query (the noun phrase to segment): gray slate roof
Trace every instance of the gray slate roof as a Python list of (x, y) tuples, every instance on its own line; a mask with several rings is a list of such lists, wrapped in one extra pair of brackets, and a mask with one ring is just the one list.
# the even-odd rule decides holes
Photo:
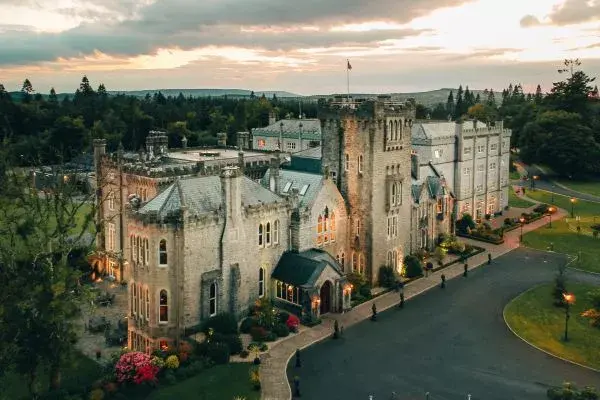
[[(220, 209), (222, 203), (221, 178), (217, 176), (205, 176), (178, 180), (147, 203), (137, 212), (141, 214), (155, 214), (161, 219), (179, 211), (183, 205), (187, 206), (190, 215), (199, 215), (211, 213)], [(284, 201), (281, 197), (264, 188), (246, 176), (235, 178), (240, 180), (242, 206), (274, 203)]]
[(319, 159), (319, 161), (322, 157), (322, 148), (323, 147), (320, 146), (311, 148), (296, 152), (291, 155), (292, 158), (296, 157), (297, 158), (304, 158)]
[[(292, 170), (286, 170), (280, 169), (280, 190), (282, 195), (290, 195), (292, 189), (297, 189), (299, 193), (299, 201), (301, 206), (305, 207), (310, 206), (315, 199), (323, 185), (323, 175), (296, 171)], [(270, 170), (267, 171), (261, 180), (261, 183), (264, 187), (269, 188), (270, 176)], [(283, 191), (290, 182), (292, 183), (287, 192)], [(306, 192), (302, 196), (302, 188), (307, 186)]]
[[(455, 124), (454, 120), (449, 122), (418, 122), (413, 124), (411, 131), (411, 137), (417, 139), (431, 139), (455, 136)], [(464, 121), (462, 124), (464, 129), (472, 129), (473, 125), (473, 121)], [(484, 122), (478, 121), (477, 125), (479, 129), (485, 129), (488, 127)]]
[(434, 199), (439, 195), (443, 195), (445, 189), (444, 180), (433, 166), (429, 164), (430, 172), (427, 176), (420, 180), (412, 179), (411, 192), (413, 199), (414, 203), (419, 203), (420, 198), (423, 190), (427, 190), (428, 197)]
[(252, 129), (253, 136), (278, 136), (282, 133), (284, 138), (291, 138), (298, 137), (299, 132), (302, 132), (302, 137), (311, 138), (321, 138), (321, 127), (319, 119), (283, 119), (277, 121), (274, 123), (265, 127)]
[(329, 264), (341, 277), (343, 274), (336, 260), (329, 254), (323, 250), (315, 249), (311, 249), (299, 253), (291, 251), (285, 252), (280, 259), (275, 269), (272, 274), (272, 278), (299, 287), (313, 287), (322, 273)]

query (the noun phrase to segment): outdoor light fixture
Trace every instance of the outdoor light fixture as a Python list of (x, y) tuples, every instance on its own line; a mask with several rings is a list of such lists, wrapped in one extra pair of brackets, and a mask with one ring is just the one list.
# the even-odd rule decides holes
[(570, 307), (575, 301), (575, 295), (571, 293), (565, 293), (567, 292), (563, 293), (563, 298), (565, 302), (565, 325), (564, 342), (568, 341), (568, 323), (570, 316)]
[(525, 218), (524, 217), (520, 217), (519, 219), (520, 223), (520, 242), (522, 242), (523, 238), (523, 227), (525, 222)]

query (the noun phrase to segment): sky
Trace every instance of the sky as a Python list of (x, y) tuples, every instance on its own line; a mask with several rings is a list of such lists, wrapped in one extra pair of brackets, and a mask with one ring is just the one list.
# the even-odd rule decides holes
[(346, 60), (350, 59), (350, 92), (377, 93), (424, 91), (461, 85), (476, 89), (492, 88), (499, 91), (510, 83), (521, 83), (526, 91), (533, 91), (539, 83), (545, 91), (561, 77), (557, 71), (565, 58), (580, 58), (584, 71), (593, 76), (600, 72), (600, 0), (20, 0), (0, 0), (0, 82), (9, 90), (19, 90), (24, 79), (29, 78), (37, 92), (46, 93), (53, 87), (59, 92), (73, 92), (85, 74), (94, 86), (104, 82), (108, 90), (129, 90), (171, 88), (237, 88), (255, 90), (283, 90), (304, 95), (346, 92)]

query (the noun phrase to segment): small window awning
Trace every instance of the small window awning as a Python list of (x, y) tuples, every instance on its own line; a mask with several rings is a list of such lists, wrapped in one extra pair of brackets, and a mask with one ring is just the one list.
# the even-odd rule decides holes
[(311, 287), (315, 285), (318, 279), (326, 268), (330, 267), (341, 277), (343, 273), (336, 260), (329, 254), (322, 250), (312, 249), (302, 252), (298, 252), (288, 251), (283, 254), (272, 274), (272, 278), (298, 287)]

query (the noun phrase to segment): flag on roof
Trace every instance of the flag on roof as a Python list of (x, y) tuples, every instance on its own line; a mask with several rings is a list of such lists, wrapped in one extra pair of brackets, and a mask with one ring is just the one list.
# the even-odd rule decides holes
[(348, 70), (352, 70), (352, 67), (348, 59), (347, 62), (347, 68)]

